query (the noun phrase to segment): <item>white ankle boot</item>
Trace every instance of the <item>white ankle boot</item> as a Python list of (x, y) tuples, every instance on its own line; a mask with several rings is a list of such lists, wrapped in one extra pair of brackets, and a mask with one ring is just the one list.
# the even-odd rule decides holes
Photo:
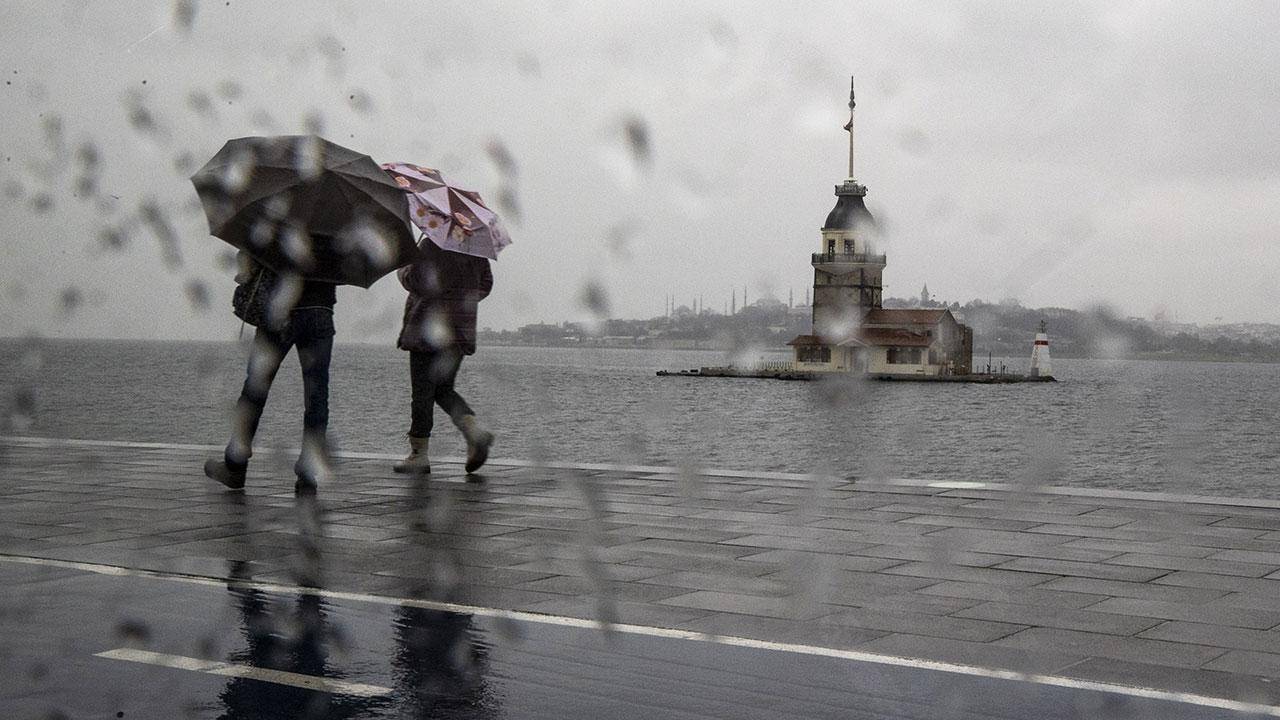
[(426, 474), (430, 472), (428, 457), (428, 450), (429, 438), (409, 436), (410, 452), (404, 459), (393, 466), (393, 470), (398, 473), (419, 474)]

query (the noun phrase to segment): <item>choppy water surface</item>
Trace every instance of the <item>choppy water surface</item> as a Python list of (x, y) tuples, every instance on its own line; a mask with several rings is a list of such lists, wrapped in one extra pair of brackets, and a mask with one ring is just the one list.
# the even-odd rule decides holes
[[(1273, 365), (1178, 362), (1054, 360), (1058, 384), (980, 385), (657, 378), (654, 371), (725, 363), (721, 352), (484, 348), (464, 363), (459, 389), (498, 435), (496, 456), (565, 461), (663, 464), (797, 472), (820, 471), (864, 476), (1007, 481), (1271, 498), (1280, 475), (1280, 367)], [(15, 396), (34, 389), (35, 411), (28, 424), (7, 417), (6, 432), (59, 437), (215, 444), (226, 440), (228, 411), (241, 382), (246, 349), (235, 344), (40, 341), (0, 341), (3, 396), (10, 417)], [(343, 345), (334, 349), (331, 431), (342, 449), (399, 453), (408, 424), (407, 354), (382, 346)], [(301, 424), (301, 379), (292, 354), (278, 377), (260, 432), (260, 445), (296, 446)], [(463, 444), (439, 411), (431, 454), (461, 454)]]

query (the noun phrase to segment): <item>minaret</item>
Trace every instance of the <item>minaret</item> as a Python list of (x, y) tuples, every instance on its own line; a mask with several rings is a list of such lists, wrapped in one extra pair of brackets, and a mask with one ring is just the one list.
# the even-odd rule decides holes
[(813, 333), (833, 343), (838, 342), (853, 333), (866, 313), (881, 306), (882, 275), (886, 262), (885, 256), (876, 254), (875, 239), (876, 222), (865, 206), (866, 187), (855, 180), (855, 147), (854, 124), (855, 96), (851, 77), (849, 104), (850, 117), (844, 128), (849, 134), (848, 177), (834, 188), (837, 202), (822, 226), (820, 252), (813, 254), (811, 262), (815, 270), (812, 306)]
[(735, 287), (732, 291), (731, 315), (736, 315), (737, 311), (736, 289)]

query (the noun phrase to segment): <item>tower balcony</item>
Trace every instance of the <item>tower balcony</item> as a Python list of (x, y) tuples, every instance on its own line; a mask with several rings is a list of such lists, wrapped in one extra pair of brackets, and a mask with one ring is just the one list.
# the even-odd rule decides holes
[(861, 253), (833, 253), (818, 253), (812, 254), (811, 264), (815, 265), (822, 264), (870, 264), (887, 265), (886, 255), (865, 254)]

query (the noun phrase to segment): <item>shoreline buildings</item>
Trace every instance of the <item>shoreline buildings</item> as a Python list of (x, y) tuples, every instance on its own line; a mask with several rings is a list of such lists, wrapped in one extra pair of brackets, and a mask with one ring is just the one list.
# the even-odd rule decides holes
[(882, 307), (882, 279), (888, 257), (877, 253), (877, 224), (864, 202), (868, 188), (856, 181), (854, 171), (854, 94), (852, 80), (849, 101), (850, 119), (844, 129), (849, 133), (848, 177), (835, 187), (836, 203), (822, 226), (820, 251), (811, 255), (814, 277), (811, 334), (799, 335), (788, 343), (794, 349), (795, 369), (808, 372), (850, 372), (883, 375), (966, 375), (972, 372), (972, 329), (958, 322), (948, 309), (886, 309)]

